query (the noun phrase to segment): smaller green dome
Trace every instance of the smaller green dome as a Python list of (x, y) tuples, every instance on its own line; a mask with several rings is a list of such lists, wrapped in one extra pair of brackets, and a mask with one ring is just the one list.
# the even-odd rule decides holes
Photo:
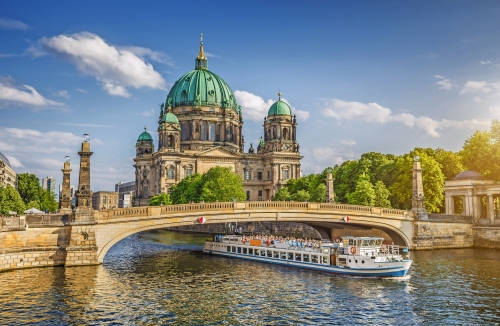
[(138, 137), (138, 141), (153, 141), (152, 137), (147, 131), (146, 133), (146, 128), (144, 128), (145, 131)]
[(173, 112), (168, 111), (163, 117), (162, 119), (162, 123), (168, 123), (175, 124), (179, 124), (179, 121), (175, 114), (171, 113)]
[(287, 103), (280, 100), (279, 100), (273, 104), (270, 108), (268, 112), (268, 116), (277, 115), (287, 115), (291, 116), (292, 114), (291, 108), (290, 107)]

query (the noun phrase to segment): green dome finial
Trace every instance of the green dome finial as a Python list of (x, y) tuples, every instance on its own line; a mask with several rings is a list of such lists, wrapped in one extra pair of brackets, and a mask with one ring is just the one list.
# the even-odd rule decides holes
[(162, 119), (162, 123), (179, 124), (179, 121), (175, 114), (174, 113), (173, 114), (171, 109), (169, 106), (168, 111), (165, 115), (164, 115)]
[(278, 94), (279, 98), (278, 101), (273, 104), (270, 108), (268, 112), (268, 116), (277, 115), (287, 115), (292, 116), (292, 112), (290, 107), (286, 102), (282, 101), (281, 100), (281, 93), (279, 90)]
[(152, 142), (153, 140), (151, 136), (146, 130), (146, 125), (144, 128), (144, 132), (138, 137), (138, 141), (150, 141)]

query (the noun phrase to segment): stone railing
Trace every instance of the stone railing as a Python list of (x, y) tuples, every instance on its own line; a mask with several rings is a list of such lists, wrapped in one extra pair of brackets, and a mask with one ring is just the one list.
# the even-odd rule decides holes
[(454, 222), (473, 223), (473, 218), (472, 216), (458, 215), (453, 215), (441, 214), (432, 213), (428, 214), (428, 220), (430, 221), (443, 222)]
[(71, 222), (72, 216), (56, 214), (27, 214), (26, 217), (26, 225), (29, 227), (53, 226), (62, 226), (66, 225)]
[(402, 218), (407, 218), (411, 217), (411, 212), (402, 210), (344, 204), (326, 203), (294, 202), (257, 201), (255, 202), (239, 202), (205, 203), (185, 204), (161, 206), (152, 206), (96, 211), (95, 216), (96, 220), (105, 220), (131, 217), (154, 216), (181, 213), (198, 212), (202, 214), (207, 211), (245, 211), (274, 210), (309, 211), (333, 211), (340, 212), (347, 215), (360, 213), (369, 215), (386, 216), (390, 216)]
[(26, 225), (25, 220), (25, 216), (14, 216), (10, 217), (4, 217), (0, 218), (0, 231), (5, 231), (18, 230), (25, 229)]

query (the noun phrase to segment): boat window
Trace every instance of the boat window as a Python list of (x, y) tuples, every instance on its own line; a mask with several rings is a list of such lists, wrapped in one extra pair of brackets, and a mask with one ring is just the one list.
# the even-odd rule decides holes
[(328, 264), (328, 256), (323, 256), (322, 259), (323, 264)]
[(286, 252), (280, 252), (280, 258), (282, 259), (286, 259), (287, 257), (287, 256)]
[(363, 240), (355, 240), (355, 241), (357, 244), (357, 246), (361, 246), (361, 241)]
[(279, 252), (278, 251), (274, 251), (273, 253), (273, 257), (275, 258), (279, 258)]
[(236, 247), (233, 246), (232, 248), (232, 252), (236, 252)]
[(249, 255), (253, 255), (253, 248), (248, 248), (248, 253)]
[(380, 239), (378, 240), (377, 241), (377, 246), (381, 246), (382, 245), (382, 241), (384, 241)]
[(240, 253), (241, 255), (241, 250), (242, 248), (241, 247), (237, 247), (237, 253)]
[(329, 253), (329, 249), (325, 248), (324, 250), (323, 248), (323, 252), (324, 254), (328, 254)]
[(331, 248), (331, 253), (334, 254), (335, 254), (335, 249), (333, 248)]
[(231, 252), (231, 247), (229, 246), (227, 246), (227, 252)]
[(290, 253), (289, 251), (288, 256), (288, 260), (293, 260), (293, 253)]
[(261, 256), (265, 257), (266, 255), (266, 250), (261, 250)]
[(267, 250), (267, 257), (273, 258), (272, 257), (272, 251), (271, 250)]
[(311, 262), (316, 263), (318, 263), (318, 256), (316, 255), (311, 255)]
[(353, 239), (349, 239), (349, 241), (348, 245), (353, 245), (354, 244), (354, 240)]
[(259, 249), (255, 249), (254, 254), (255, 255), (259, 256), (257, 255), (261, 254), (259, 252), (260, 250)]
[(347, 239), (342, 239), (343, 243), (343, 246), (348, 246), (349, 245), (349, 241), (351, 240)]
[(370, 240), (370, 246), (372, 247), (376, 246), (376, 240)]
[(303, 254), (303, 261), (305, 262), (309, 262), (309, 255), (307, 254)]
[(362, 246), (364, 246), (365, 247), (370, 245), (370, 244), (369, 240), (362, 240)]
[(295, 259), (296, 261), (300, 261), (303, 259), (301, 257), (302, 255), (298, 253), (296, 253), (295, 255)]
[(247, 248), (245, 248), (247, 247), (243, 248), (243, 254), (247, 254)]

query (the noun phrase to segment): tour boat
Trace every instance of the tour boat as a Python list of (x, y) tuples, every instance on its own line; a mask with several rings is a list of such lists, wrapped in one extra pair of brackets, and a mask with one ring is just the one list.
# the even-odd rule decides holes
[(310, 269), (352, 276), (383, 277), (400, 277), (405, 276), (412, 262), (409, 258), (408, 248), (401, 248), (397, 245), (383, 245), (384, 238), (372, 236), (366, 237), (344, 236), (340, 242), (323, 242), (317, 247), (304, 247), (300, 243), (282, 242), (276, 243), (269, 241), (264, 242), (261, 238), (248, 240), (243, 236), (235, 235), (215, 235), (213, 239), (206, 242), (203, 251), (205, 253), (222, 256)]

